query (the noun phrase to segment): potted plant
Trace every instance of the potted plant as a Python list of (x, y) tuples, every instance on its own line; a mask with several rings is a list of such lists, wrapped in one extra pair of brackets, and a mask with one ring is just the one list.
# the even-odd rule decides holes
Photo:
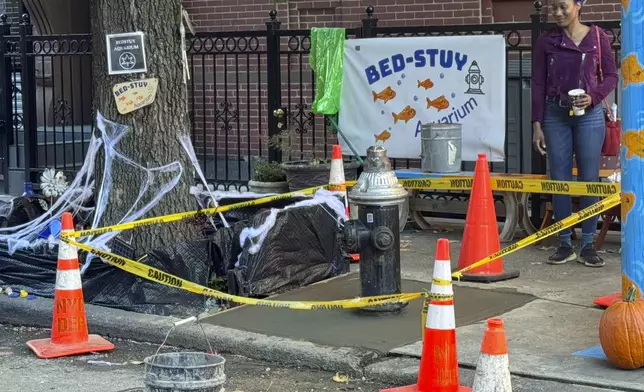
[[(268, 142), (269, 147), (274, 147), (282, 152), (282, 162), (281, 166), (286, 175), (286, 178), (290, 191), (295, 191), (306, 188), (328, 184), (332, 159), (316, 157), (315, 152), (301, 147), (302, 143), (301, 135), (295, 131), (286, 129), (278, 134), (271, 137)], [(346, 159), (345, 157), (344, 162), (345, 180), (348, 181), (357, 179), (357, 170), (360, 166), (360, 162), (354, 159)], [(300, 160), (292, 160), (296, 156), (300, 156)]]
[(248, 183), (249, 189), (252, 192), (263, 194), (270, 193), (284, 193), (289, 191), (289, 187), (286, 181), (286, 175), (279, 162), (272, 162), (258, 161), (253, 172), (253, 179)]

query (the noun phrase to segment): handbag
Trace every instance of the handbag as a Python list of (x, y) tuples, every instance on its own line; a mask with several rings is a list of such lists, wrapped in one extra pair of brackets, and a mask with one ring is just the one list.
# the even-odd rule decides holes
[[(621, 121), (616, 118), (613, 118), (613, 114), (606, 98), (604, 98), (603, 102), (605, 106), (603, 110), (606, 117), (606, 132), (604, 141), (601, 152), (603, 156), (618, 156), (621, 142)], [(597, 36), (599, 61), (599, 82), (603, 81), (603, 74), (601, 62), (602, 58), (600, 34), (598, 26), (595, 26), (596, 36)]]

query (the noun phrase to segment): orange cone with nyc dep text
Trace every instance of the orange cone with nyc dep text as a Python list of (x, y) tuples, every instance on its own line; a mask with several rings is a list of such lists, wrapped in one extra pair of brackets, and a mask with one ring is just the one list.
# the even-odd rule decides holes
[(509, 363), (507, 343), (503, 320), (499, 318), (488, 319), (487, 326), (482, 343), (475, 374), (472, 392), (512, 392), (511, 377), (509, 367)]
[[(51, 334), (51, 338), (27, 341), (27, 346), (40, 358), (48, 359), (95, 352), (109, 351), (115, 348), (113, 344), (98, 335), (89, 335), (83, 295), (82, 284), (76, 247), (70, 245), (61, 240), (59, 244), (58, 258), (53, 307), (53, 318)], [(74, 230), (72, 213), (64, 212), (61, 219), (61, 237)]]
[(462, 274), (461, 280), (465, 281), (489, 283), (515, 278), (519, 276), (519, 271), (504, 271), (503, 259), (500, 257), (486, 264), (472, 268), (473, 264), (500, 251), (500, 242), (492, 189), (490, 183), (491, 179), (488, 166), (488, 162), (485, 154), (478, 154), (467, 213), (465, 227), (462, 240), (458, 266), (459, 271), (466, 269)]
[(453, 289), (451, 282), (449, 240), (442, 238), (438, 240), (431, 296), (428, 306), (425, 330), (417, 384), (413, 385), (383, 390), (380, 392), (470, 392), (471, 388), (459, 385), (458, 363), (456, 337)]

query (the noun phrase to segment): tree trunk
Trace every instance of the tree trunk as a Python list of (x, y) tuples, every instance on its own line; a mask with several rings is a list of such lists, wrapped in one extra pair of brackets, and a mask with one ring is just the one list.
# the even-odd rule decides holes
[[(115, 146), (122, 154), (142, 166), (148, 168), (159, 167), (175, 161), (180, 162), (184, 170), (180, 181), (145, 217), (157, 216), (196, 209), (195, 199), (189, 192), (189, 187), (193, 182), (193, 168), (179, 141), (179, 135), (188, 135), (190, 131), (187, 97), (187, 87), (183, 82), (182, 44), (180, 31), (181, 15), (180, 0), (91, 0), (93, 71), (94, 90), (93, 99), (94, 107), (108, 120), (130, 126), (129, 133)], [(147, 73), (108, 76), (105, 34), (141, 31), (145, 34), (145, 46), (147, 57)], [(114, 159), (112, 166), (112, 185), (106, 209), (99, 225), (104, 226), (118, 223), (130, 209), (137, 198), (141, 185), (147, 181), (146, 172), (134, 169), (119, 159)], [(195, 226), (189, 221), (133, 229), (133, 243), (139, 255), (198, 235)], [(158, 78), (159, 84), (155, 102), (148, 106), (124, 115), (118, 113), (112, 90), (114, 84), (151, 77)], [(173, 176), (155, 172), (153, 183), (137, 206), (136, 210), (152, 199)], [(96, 196), (101, 185), (104, 167), (104, 157), (100, 156), (96, 163)]]

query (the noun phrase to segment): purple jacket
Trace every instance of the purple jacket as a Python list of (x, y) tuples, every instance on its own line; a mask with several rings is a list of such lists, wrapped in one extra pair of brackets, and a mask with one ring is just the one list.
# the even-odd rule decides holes
[[(543, 121), (545, 101), (547, 96), (559, 99), (565, 104), (568, 100), (568, 91), (579, 88), (584, 89), (592, 98), (592, 106), (599, 104), (616, 88), (618, 77), (614, 56), (607, 33), (600, 29), (603, 81), (599, 83), (599, 51), (595, 26), (591, 26), (591, 30), (577, 48), (570, 38), (559, 28), (554, 28), (543, 33), (536, 41), (534, 51), (534, 58), (531, 81), (532, 103), (532, 122)], [(586, 55), (582, 64), (582, 54)]]

